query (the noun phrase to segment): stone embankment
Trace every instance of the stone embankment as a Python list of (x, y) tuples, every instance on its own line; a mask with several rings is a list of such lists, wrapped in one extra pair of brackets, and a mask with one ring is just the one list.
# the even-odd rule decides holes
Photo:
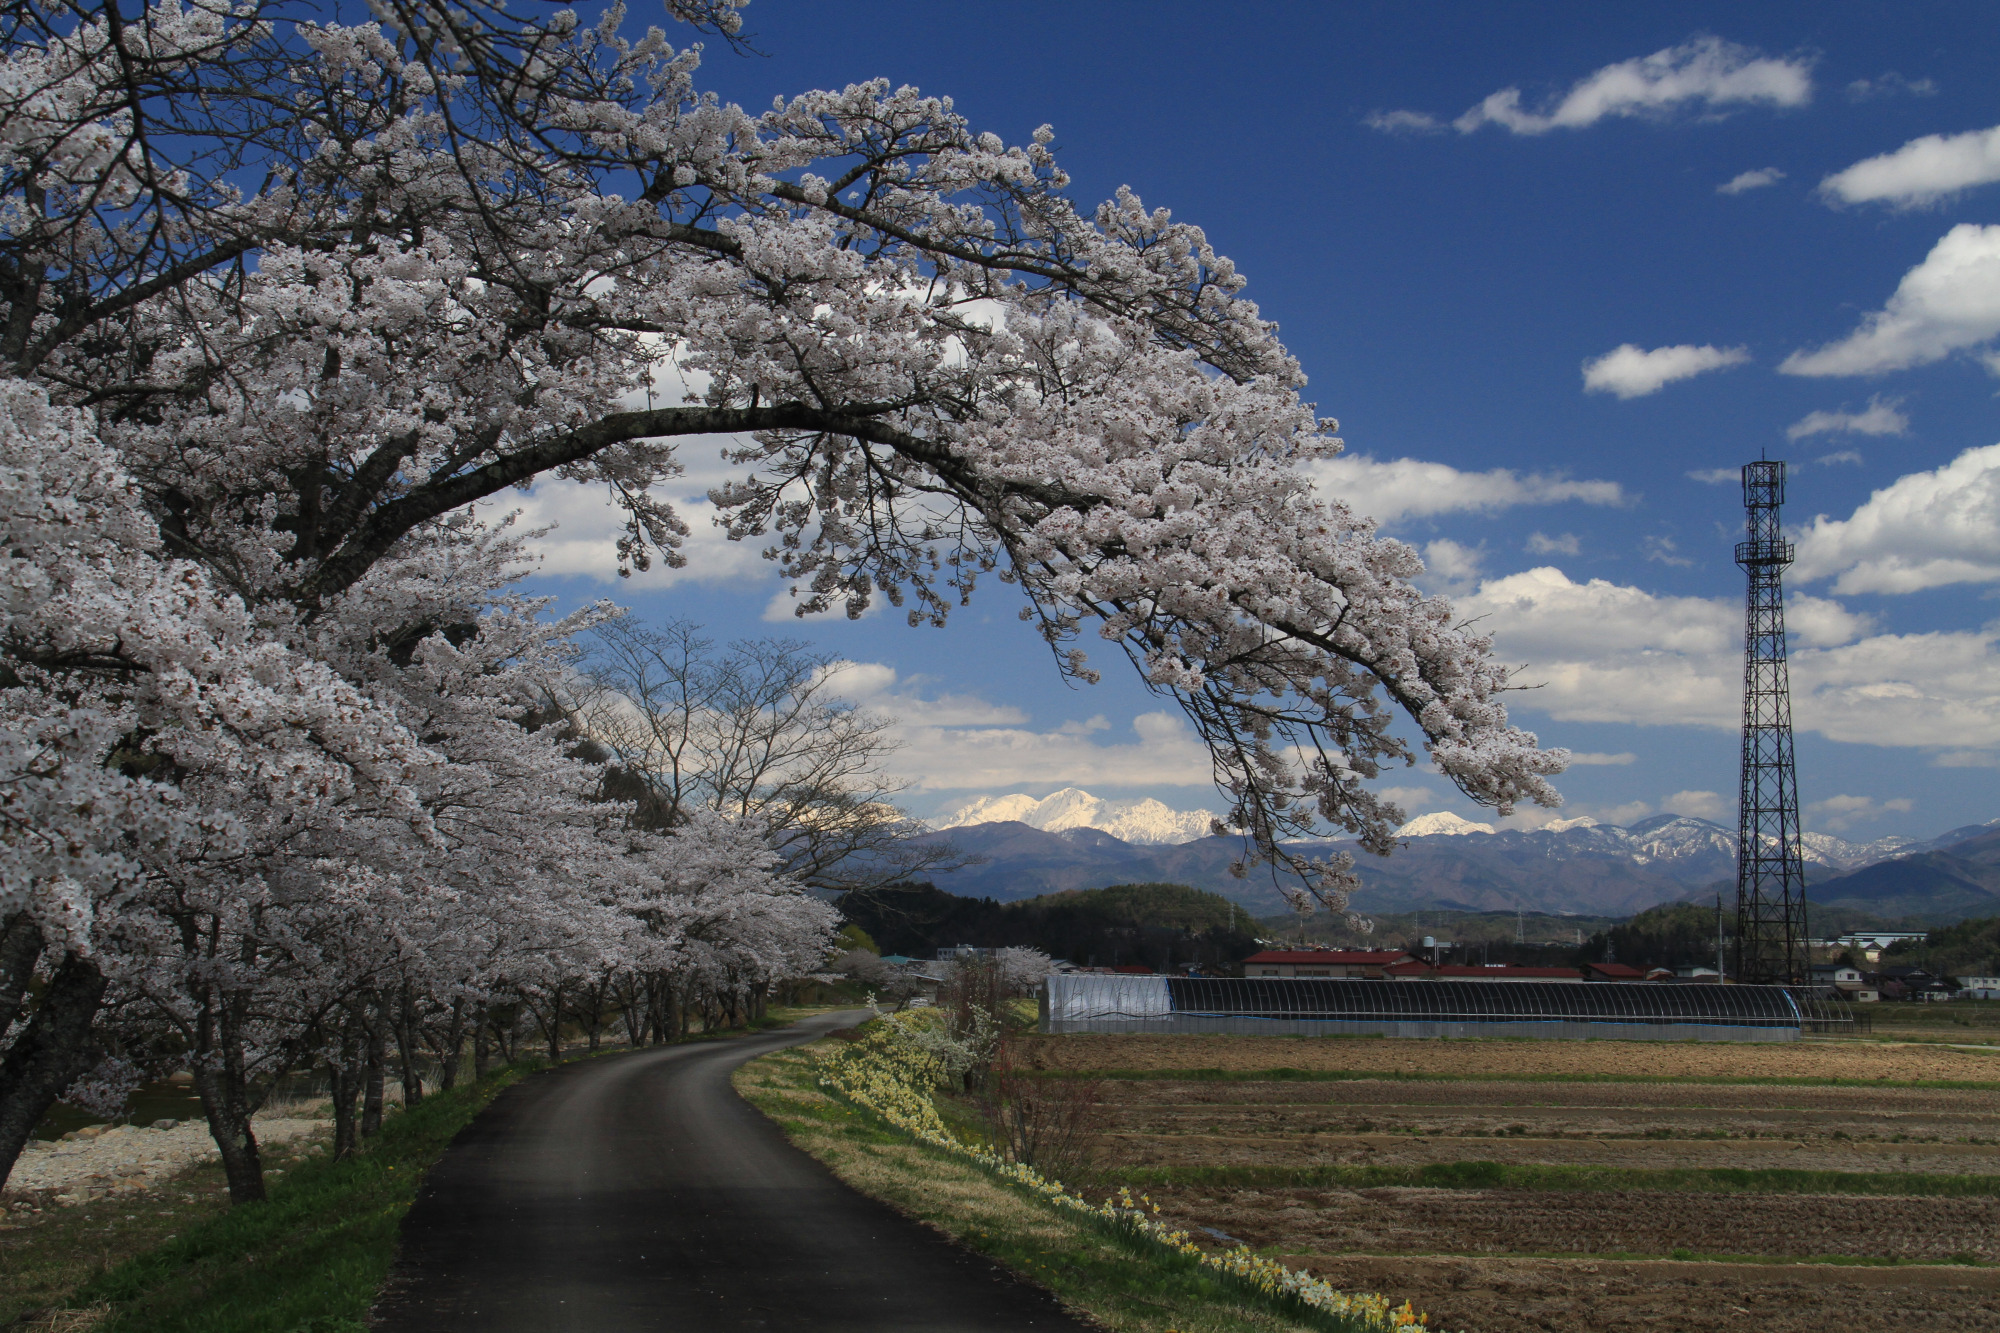
[[(6, 1184), (6, 1193), (35, 1196), (59, 1204), (73, 1204), (156, 1187), (188, 1168), (218, 1159), (218, 1154), (205, 1122), (162, 1120), (147, 1126), (88, 1127), (53, 1141), (34, 1140), (22, 1154)], [(328, 1121), (283, 1114), (257, 1117), (254, 1125), (260, 1145), (274, 1146), (330, 1129)]]

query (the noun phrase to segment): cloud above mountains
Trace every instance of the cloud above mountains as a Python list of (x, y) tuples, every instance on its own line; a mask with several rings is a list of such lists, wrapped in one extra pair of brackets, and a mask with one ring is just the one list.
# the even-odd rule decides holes
[(1876, 492), (1846, 520), (1819, 516), (1799, 535), (1794, 577), (1806, 581), (1832, 578), (1835, 593), (1909, 593), (1956, 584), (2000, 582), (2000, 445), (1966, 450), (1950, 463), (1936, 469), (1908, 474)]
[[(1739, 726), (1743, 611), (1737, 599), (1669, 596), (1600, 579), (1577, 582), (1551, 566), (1489, 580), (1454, 605), (1461, 616), (1480, 616), (1502, 657), (1524, 664), (1516, 679), (1534, 691), (1515, 696), (1514, 707), (1536, 709), (1562, 721), (1689, 725), (1728, 730)], [(1795, 633), (1791, 670), (1797, 727), (1835, 739), (1879, 746), (2000, 748), (2000, 623), (1975, 631), (1901, 635), (1873, 633), (1875, 622), (1832, 601), (1796, 593), (1788, 598), (1788, 625)]]

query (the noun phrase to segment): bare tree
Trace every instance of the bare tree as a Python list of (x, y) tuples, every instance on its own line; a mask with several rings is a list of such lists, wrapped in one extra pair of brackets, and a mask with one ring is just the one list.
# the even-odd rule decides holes
[(950, 844), (917, 837), (926, 830), (893, 803), (904, 787), (883, 770), (896, 748), (892, 718), (860, 709), (839, 694), (833, 658), (796, 639), (744, 640), (721, 646), (684, 619), (654, 627), (626, 618), (597, 629), (598, 648), (587, 661), (573, 706), (581, 729), (609, 752), (611, 795), (637, 801), (646, 822), (670, 828), (695, 809), (706, 808), (764, 824), (789, 876), (815, 887), (846, 890), (896, 882), (967, 863)]

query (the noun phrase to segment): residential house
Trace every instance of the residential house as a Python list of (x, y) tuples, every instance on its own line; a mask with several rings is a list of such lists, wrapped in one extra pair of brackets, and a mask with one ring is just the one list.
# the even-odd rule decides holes
[(1303, 950), (1265, 950), (1243, 959), (1243, 976), (1381, 978), (1387, 966), (1412, 959), (1404, 950), (1353, 950), (1307, 949)]
[(1383, 970), (1383, 976), (1399, 980), (1468, 980), (1522, 982), (1583, 982), (1582, 972), (1574, 968), (1525, 966), (1498, 964), (1432, 964), (1411, 958), (1408, 962), (1392, 964)]
[(1651, 979), (1646, 971), (1630, 965), (1614, 963), (1586, 963), (1583, 968), (1583, 977), (1586, 981), (1626, 983), (1640, 983)]

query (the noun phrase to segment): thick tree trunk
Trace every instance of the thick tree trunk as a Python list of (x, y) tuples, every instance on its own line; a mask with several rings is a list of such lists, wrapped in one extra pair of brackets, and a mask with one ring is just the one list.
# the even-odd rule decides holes
[(475, 1079), (483, 1079), (487, 1074), (490, 1064), (489, 1044), (490, 1014), (483, 1004), (478, 1011), (473, 1038), (473, 1072)]
[(70, 954), (56, 970), (25, 1027), (0, 1061), (0, 1184), (4, 1182), (40, 1120), (67, 1087), (90, 1068), (95, 1054), (89, 1037), (108, 982), (93, 961)]
[(0, 1037), (4, 1035), (25, 1014), (36, 963), (44, 948), (44, 941), (39, 928), (26, 911), (17, 913), (0, 927)]
[(343, 1020), (339, 1053), (329, 1065), (329, 1082), (335, 1122), (334, 1153), (336, 1159), (347, 1157), (359, 1149), (357, 1106), (363, 1087), (362, 1069), (365, 1040), (361, 1018), (350, 1010)]
[(399, 1068), (403, 1091), (403, 1103), (406, 1109), (420, 1104), (423, 1097), (422, 1077), (417, 1062), (417, 1029), (415, 1007), (411, 989), (406, 983), (400, 990), (395, 1027)]
[(246, 1085), (240, 1061), (224, 1050), (219, 1066), (207, 1060), (197, 1060), (193, 1071), (195, 1087), (224, 1168), (232, 1205), (255, 1202), (266, 1198), (259, 1151), (254, 1132)]
[(440, 1091), (450, 1091), (455, 1087), (463, 1054), (466, 1035), (465, 1003), (462, 996), (453, 1000), (451, 1016), (440, 1051), (438, 1052), (440, 1064), (438, 1083)]
[(384, 1017), (379, 1005), (370, 1005), (371, 1010), (366, 1019), (366, 1054), (363, 1074), (364, 1088), (360, 1132), (365, 1139), (380, 1132), (384, 1112), (385, 1090), (386, 1037)]

